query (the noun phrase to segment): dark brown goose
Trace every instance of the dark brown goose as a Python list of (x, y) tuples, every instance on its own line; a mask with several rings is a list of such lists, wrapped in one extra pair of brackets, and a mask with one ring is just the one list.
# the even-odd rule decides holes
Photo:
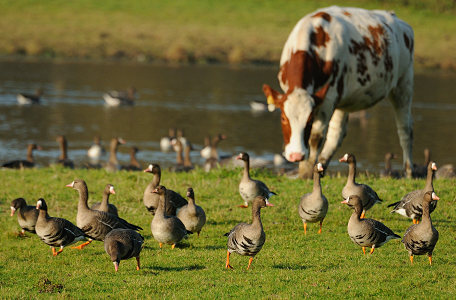
[(35, 144), (28, 144), (27, 149), (27, 159), (25, 160), (15, 160), (7, 162), (3, 164), (2, 163), (2, 167), (7, 168), (19, 169), (26, 168), (33, 168), (35, 165), (33, 157), (33, 151), (36, 150), (41, 150), (43, 149), (39, 146)]
[[(147, 169), (143, 172), (152, 173), (154, 176), (152, 180), (145, 189), (143, 198), (143, 202), (148, 211), (149, 211), (154, 215), (159, 203), (159, 195), (152, 192), (160, 185), (161, 175), (161, 167), (157, 164), (150, 164)], [(168, 202), (166, 209), (166, 214), (176, 216), (176, 210), (183, 206), (188, 204), (186, 200), (179, 194), (169, 189), (166, 189), (165, 196)]]
[(404, 244), (406, 249), (409, 253), (411, 263), (413, 263), (413, 255), (422, 255), (427, 254), (429, 258), (430, 265), (432, 265), (432, 254), (439, 237), (439, 233), (434, 227), (431, 220), (430, 215), (430, 204), (434, 201), (440, 200), (434, 192), (429, 191), (424, 194), (422, 201), (422, 207), (423, 211), (422, 216), (422, 222), (418, 224), (414, 224), (408, 228), (402, 240)]
[(242, 223), (237, 224), (230, 232), (224, 235), (228, 237), (227, 246), (227, 253), (226, 268), (233, 269), (229, 262), (230, 254), (234, 252), (244, 256), (250, 256), (247, 270), (249, 269), (254, 257), (262, 248), (265, 242), (266, 237), (261, 220), (261, 209), (270, 205), (266, 197), (262, 196), (256, 196), (252, 203), (252, 224)]
[(22, 105), (39, 104), (40, 104), (40, 99), (43, 94), (43, 89), (39, 88), (37, 89), (36, 89), (34, 94), (22, 93), (17, 94), (17, 100), (18, 104)]
[(360, 218), (363, 211), (362, 201), (360, 197), (356, 195), (352, 195), (340, 203), (346, 204), (354, 210), (349, 220), (347, 228), (349, 236), (354, 243), (362, 247), (363, 252), (365, 255), (365, 247), (371, 247), (370, 255), (374, 252), (374, 249), (381, 246), (392, 239), (399, 239), (401, 237), (395, 233), (381, 222), (371, 219)]
[(301, 197), (300, 203), (298, 207), (298, 211), (300, 216), (303, 221), (305, 235), (307, 230), (307, 223), (311, 223), (320, 222), (320, 228), (318, 232), (320, 234), (322, 230), (322, 224), (328, 210), (328, 202), (326, 198), (323, 194), (320, 182), (320, 179), (324, 171), (323, 167), (321, 163), (317, 163), (314, 167), (313, 176), (314, 183), (312, 192), (306, 194)]
[(244, 204), (239, 206), (243, 208), (247, 208), (249, 203), (253, 201), (257, 196), (262, 196), (268, 200), (272, 195), (276, 195), (276, 193), (269, 190), (265, 183), (261, 181), (252, 179), (249, 172), (250, 163), (250, 159), (248, 153), (243, 152), (238, 155), (236, 159), (243, 160), (244, 162), (243, 176), (240, 182), (239, 186), (239, 190), (240, 194), (244, 201)]
[(397, 179), (403, 177), (399, 171), (395, 170), (392, 169), (391, 164), (391, 160), (396, 158), (396, 155), (393, 153), (389, 152), (385, 154), (385, 166), (384, 170), (381, 170), (380, 175), (380, 177), (388, 177)]
[(366, 211), (371, 208), (377, 203), (381, 203), (382, 201), (374, 190), (369, 186), (365, 184), (360, 184), (355, 182), (356, 172), (356, 159), (354, 155), (346, 153), (343, 157), (339, 159), (339, 162), (346, 162), (349, 166), (349, 171), (347, 179), (347, 182), (342, 191), (342, 195), (343, 199), (347, 199), (350, 195), (357, 195), (361, 199), (363, 207), (363, 211), (360, 218), (364, 218)]
[(117, 272), (121, 260), (126, 260), (130, 258), (135, 257), (137, 262), (136, 270), (140, 270), (140, 253), (143, 247), (144, 243), (144, 239), (141, 234), (133, 230), (129, 229), (114, 229), (106, 235), (104, 242), (104, 247), (106, 252), (109, 256), (114, 265), (116, 273)]
[[(434, 162), (430, 162), (428, 166), (427, 177), (424, 189), (418, 190), (413, 191), (406, 194), (401, 200), (401, 201), (390, 204), (388, 207), (395, 207), (391, 212), (392, 213), (394, 212), (399, 214), (412, 219), (414, 224), (418, 223), (421, 218), (422, 214), (422, 200), (426, 192), (434, 192), (433, 183), (433, 179), (435, 171), (437, 171), (437, 167)], [(430, 203), (429, 212), (432, 213), (435, 209), (438, 201), (433, 201)]]
[(431, 156), (430, 151), (428, 148), (425, 148), (424, 151), (424, 164), (422, 165), (414, 164), (412, 172), (412, 177), (415, 178), (426, 178), (427, 174), (428, 166), (431, 160)]
[(142, 170), (141, 167), (141, 166), (137, 160), (136, 155), (139, 151), (139, 149), (138, 148), (133, 146), (133, 147), (130, 148), (130, 164), (126, 166), (122, 166), (121, 169), (123, 170), (134, 171), (138, 171)]
[(60, 135), (58, 136), (57, 136), (56, 140), (59, 144), (60, 151), (60, 155), (58, 159), (57, 164), (59, 164), (65, 167), (74, 169), (74, 164), (72, 160), (68, 158), (67, 152), (68, 146), (65, 136), (61, 135)]
[(36, 206), (28, 206), (24, 198), (16, 198), (11, 203), (11, 215), (12, 217), (17, 210), (17, 218), (19, 225), (22, 229), (21, 231), (21, 235), (25, 235), (25, 231), (32, 233), (36, 233), (35, 231), (35, 227), (39, 212), (36, 208)]
[(103, 195), (102, 202), (94, 203), (91, 207), (92, 210), (96, 210), (105, 212), (118, 216), (118, 211), (115, 205), (109, 203), (109, 198), (111, 194), (115, 194), (115, 190), (113, 185), (108, 183), (103, 191)]
[(111, 139), (110, 146), (110, 150), (109, 159), (107, 164), (105, 168), (108, 172), (115, 172), (119, 170), (120, 169), (120, 165), (117, 158), (117, 151), (119, 144), (123, 144), (127, 143), (121, 138), (119, 138), (115, 137)]
[(94, 240), (103, 241), (108, 233), (113, 229), (120, 228), (136, 230), (142, 230), (142, 228), (138, 226), (129, 223), (125, 220), (114, 215), (104, 212), (90, 209), (87, 204), (88, 198), (88, 190), (85, 181), (80, 179), (75, 179), (74, 181), (66, 186), (74, 189), (79, 192), (79, 199), (77, 217), (77, 226), (85, 233), (91, 237), (88, 241), (76, 247), (77, 249), (81, 249)]
[(199, 236), (202, 228), (206, 222), (206, 215), (203, 209), (199, 206), (195, 204), (194, 192), (192, 188), (188, 188), (187, 191), (188, 204), (180, 208), (177, 214), (177, 216), (182, 222), (187, 230), (194, 233), (196, 232)]
[[(45, 200), (41, 198), (37, 201), (36, 209), (39, 210), (39, 215), (35, 227), (36, 233), (43, 242), (51, 247), (53, 256), (56, 256), (62, 252), (64, 247), (79, 241), (85, 241), (89, 236), (85, 234), (82, 230), (69, 221), (62, 218), (50, 217), (47, 212), (47, 206)], [(60, 247), (59, 251), (55, 251), (55, 247)]]

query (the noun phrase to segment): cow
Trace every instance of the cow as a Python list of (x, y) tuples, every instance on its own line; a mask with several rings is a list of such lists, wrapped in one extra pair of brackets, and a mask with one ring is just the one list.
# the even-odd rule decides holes
[(397, 129), (403, 151), (404, 166), (408, 177), (411, 177), (413, 132), (412, 125), (411, 107), (413, 92), (413, 74), (414, 34), (412, 28), (392, 12), (332, 6), (327, 8), (320, 9), (303, 17), (294, 28), (286, 41), (281, 57), (278, 77), (280, 85), (284, 93), (280, 94), (265, 83), (263, 89), (269, 107), (280, 108), (282, 130), (285, 148), (284, 155), (290, 162), (300, 162), (299, 168), (301, 177), (311, 177), (313, 166), (317, 160), (326, 167), (345, 136), (349, 113), (369, 108), (388, 96), (394, 108)]

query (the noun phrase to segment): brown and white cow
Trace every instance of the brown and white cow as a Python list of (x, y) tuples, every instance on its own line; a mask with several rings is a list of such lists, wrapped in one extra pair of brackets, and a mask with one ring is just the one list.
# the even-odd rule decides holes
[(293, 29), (283, 49), (278, 77), (284, 95), (265, 84), (263, 90), (269, 106), (281, 108), (281, 122), (285, 147), (284, 156), (291, 162), (300, 162), (300, 174), (304, 177), (311, 177), (313, 166), (317, 159), (326, 167), (345, 136), (349, 113), (369, 108), (388, 96), (393, 104), (404, 162), (409, 177), (412, 164), (412, 142), (413, 138), (411, 108), (413, 89), (413, 64), (414, 34), (411, 27), (392, 12), (333, 6), (318, 10), (302, 18)]

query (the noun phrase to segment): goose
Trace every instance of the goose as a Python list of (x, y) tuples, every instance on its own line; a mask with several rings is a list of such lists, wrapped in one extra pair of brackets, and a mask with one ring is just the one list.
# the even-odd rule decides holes
[(25, 160), (15, 160), (7, 162), (3, 164), (2, 165), (3, 168), (9, 168), (18, 169), (29, 168), (33, 168), (35, 165), (33, 157), (33, 151), (36, 150), (42, 150), (42, 148), (36, 144), (28, 144), (27, 149), (27, 159)]
[(421, 165), (414, 164), (412, 173), (412, 177), (415, 178), (425, 178), (427, 175), (428, 166), (431, 160), (431, 154), (429, 149), (425, 147), (424, 152), (424, 163), (425, 164)]
[(320, 182), (320, 179), (324, 171), (323, 167), (321, 163), (317, 163), (314, 167), (313, 174), (313, 179), (314, 181), (312, 193), (308, 193), (302, 196), (298, 207), (298, 211), (304, 225), (304, 232), (306, 235), (307, 229), (307, 222), (311, 223), (320, 222), (320, 227), (318, 233), (320, 234), (322, 230), (322, 224), (328, 210), (328, 202), (326, 198), (323, 194)]
[(115, 194), (115, 190), (113, 185), (108, 183), (103, 191), (103, 195), (102, 202), (94, 203), (91, 207), (92, 210), (96, 210), (106, 212), (116, 216), (118, 216), (118, 211), (115, 205), (109, 203), (109, 197), (111, 194)]
[(454, 168), (453, 164), (447, 164), (440, 166), (438, 170), (435, 173), (435, 177), (436, 179), (443, 178), (452, 178), (456, 177), (455, 169)]
[(94, 138), (94, 142), (89, 149), (88, 148), (87, 154), (92, 164), (98, 164), (100, 160), (101, 157), (105, 155), (106, 152), (104, 148), (101, 144), (101, 140), (99, 136), (95, 136)]
[(107, 106), (111, 106), (130, 105), (134, 105), (134, 103), (136, 96), (136, 90), (134, 87), (130, 87), (125, 91), (117, 91), (113, 90), (108, 92), (103, 95), (103, 99), (104, 99)]
[(400, 172), (396, 170), (392, 170), (391, 165), (391, 160), (397, 158), (397, 156), (393, 153), (389, 152), (385, 154), (385, 168), (380, 173), (380, 177), (390, 177), (396, 179), (401, 178), (402, 176)]
[(160, 148), (162, 152), (168, 152), (171, 150), (172, 146), (171, 141), (176, 138), (176, 129), (174, 128), (169, 128), (168, 135), (169, 136), (162, 137), (160, 141)]
[(424, 195), (422, 201), (422, 223), (412, 225), (408, 228), (402, 240), (406, 249), (409, 254), (411, 263), (413, 264), (413, 255), (421, 255), (428, 254), (430, 266), (432, 264), (432, 254), (439, 237), (438, 231), (434, 227), (430, 215), (430, 204), (435, 201), (439, 200), (439, 198), (433, 191), (427, 191)]
[(110, 146), (110, 153), (108, 162), (105, 168), (108, 172), (115, 172), (119, 170), (120, 169), (120, 165), (117, 158), (117, 153), (118, 145), (121, 144), (126, 144), (125, 140), (119, 137), (115, 137), (111, 139)]
[(211, 139), (210, 135), (206, 136), (205, 135), (204, 142), (204, 146), (202, 150), (200, 152), (201, 157), (204, 159), (209, 159), (211, 156)]
[[(423, 210), (422, 209), (422, 200), (425, 193), (434, 191), (433, 184), (433, 180), (434, 174), (437, 170), (436, 162), (430, 162), (428, 166), (427, 177), (424, 189), (418, 190), (413, 191), (408, 193), (399, 201), (388, 205), (388, 207), (394, 207), (391, 213), (395, 212), (401, 215), (412, 219), (414, 224), (417, 224), (421, 218)], [(432, 213), (435, 209), (438, 201), (433, 201), (430, 203), (429, 212)]]
[(177, 216), (182, 222), (187, 230), (197, 234), (199, 236), (202, 228), (206, 222), (206, 215), (203, 209), (199, 206), (195, 204), (195, 200), (194, 193), (193, 189), (191, 187), (187, 189), (187, 194), (188, 204), (180, 208), (177, 214)]
[(67, 151), (68, 145), (65, 136), (61, 135), (60, 135), (58, 136), (57, 136), (56, 140), (59, 144), (60, 151), (60, 155), (58, 159), (57, 164), (59, 164), (65, 167), (73, 169), (74, 168), (74, 164), (72, 160), (68, 158)]
[(238, 224), (229, 232), (224, 235), (228, 237), (227, 246), (227, 252), (226, 269), (233, 269), (229, 262), (230, 254), (234, 252), (244, 256), (250, 256), (247, 270), (249, 269), (254, 257), (262, 248), (265, 242), (266, 237), (261, 220), (261, 216), (260, 213), (262, 208), (273, 205), (269, 203), (266, 197), (260, 195), (255, 197), (252, 203), (252, 224), (242, 223)]
[[(91, 238), (79, 228), (69, 221), (62, 218), (50, 217), (47, 212), (48, 208), (44, 199), (40, 198), (37, 202), (36, 207), (39, 213), (35, 228), (37, 235), (43, 242), (51, 247), (53, 256), (56, 256), (62, 252), (64, 247), (80, 241), (84, 241)], [(59, 251), (55, 251), (55, 247), (60, 247)]]
[(184, 147), (187, 146), (188, 142), (187, 139), (184, 134), (184, 130), (182, 129), (177, 129), (177, 135), (176, 137), (181, 143)]
[(25, 231), (32, 233), (36, 233), (35, 227), (39, 212), (35, 206), (28, 206), (24, 198), (15, 198), (11, 203), (11, 218), (17, 210), (18, 211), (17, 216), (18, 223), (22, 230), (20, 234), (23, 236), (25, 235)]
[[(159, 195), (152, 192), (160, 185), (161, 175), (161, 167), (157, 164), (151, 164), (142, 172), (151, 173), (155, 176), (145, 189), (143, 197), (143, 202), (147, 210), (154, 215), (159, 203)], [(168, 204), (166, 208), (166, 214), (176, 216), (176, 210), (183, 206), (188, 204), (187, 202), (181, 195), (170, 189), (166, 189), (165, 195)]]
[(347, 182), (342, 191), (342, 195), (343, 199), (347, 199), (351, 195), (355, 195), (359, 196), (362, 201), (363, 211), (360, 218), (364, 218), (366, 211), (371, 208), (374, 204), (383, 202), (382, 201), (374, 190), (369, 186), (365, 184), (360, 184), (355, 182), (356, 170), (356, 159), (354, 155), (346, 153), (343, 157), (339, 159), (339, 162), (346, 162), (349, 166), (349, 171), (347, 179)]
[(126, 166), (122, 166), (121, 169), (123, 170), (134, 171), (138, 171), (142, 170), (141, 167), (141, 166), (137, 160), (136, 155), (139, 151), (140, 150), (136, 147), (134, 146), (130, 148), (130, 164)]
[(365, 255), (365, 247), (371, 247), (370, 254), (374, 253), (374, 249), (381, 246), (392, 239), (399, 239), (401, 237), (395, 233), (381, 222), (371, 219), (360, 218), (363, 211), (363, 206), (361, 198), (357, 195), (352, 195), (340, 203), (346, 204), (354, 210), (349, 220), (347, 228), (349, 236), (354, 243), (362, 247), (363, 252)]
[(205, 171), (208, 172), (212, 169), (216, 168), (220, 164), (225, 164), (232, 159), (231, 158), (231, 157), (227, 158), (223, 158), (223, 162), (222, 162), (217, 150), (218, 145), (219, 143), (227, 138), (226, 135), (219, 133), (218, 135), (213, 138), (210, 144), (208, 157), (205, 162), (204, 167)]
[(158, 207), (151, 223), (151, 229), (154, 239), (158, 241), (161, 249), (164, 243), (172, 245), (172, 249), (174, 249), (176, 244), (189, 234), (192, 234), (192, 232), (188, 231), (185, 226), (180, 219), (175, 216), (166, 215), (166, 211), (167, 201), (165, 197), (166, 189), (165, 187), (160, 185), (152, 192), (159, 195), (159, 202)]
[(130, 229), (122, 229), (120, 228), (111, 230), (106, 236), (104, 242), (104, 247), (106, 252), (109, 256), (114, 265), (116, 273), (118, 271), (119, 265), (121, 260), (126, 260), (130, 258), (135, 257), (137, 262), (136, 270), (140, 270), (140, 253), (143, 247), (144, 243), (144, 239), (142, 235), (135, 231)]
[(243, 177), (242, 178), (239, 185), (239, 192), (244, 201), (244, 204), (238, 207), (246, 208), (248, 207), (248, 203), (253, 201), (257, 196), (263, 196), (268, 200), (272, 195), (276, 195), (276, 193), (269, 190), (265, 183), (261, 181), (252, 179), (249, 173), (250, 161), (248, 153), (243, 152), (238, 155), (236, 159), (244, 161)]
[(43, 90), (41, 88), (37, 88), (39, 89), (36, 89), (34, 94), (21, 93), (17, 94), (17, 101), (19, 105), (23, 105), (40, 104), (40, 99), (43, 94)]
[(136, 230), (142, 230), (142, 228), (138, 226), (129, 223), (125, 220), (114, 215), (104, 212), (90, 209), (87, 204), (88, 198), (88, 189), (84, 180), (80, 179), (75, 179), (74, 181), (66, 186), (74, 189), (79, 192), (79, 199), (77, 215), (77, 226), (80, 227), (83, 232), (90, 236), (88, 241), (73, 248), (82, 249), (94, 240), (103, 241), (108, 233), (113, 229), (120, 228)]
[(169, 170), (169, 171), (174, 172), (179, 172), (184, 171), (184, 166), (183, 149), (183, 145), (179, 139), (174, 139), (173, 141), (172, 139), (172, 144), (173, 148), (176, 153), (176, 163), (175, 165), (170, 167)]

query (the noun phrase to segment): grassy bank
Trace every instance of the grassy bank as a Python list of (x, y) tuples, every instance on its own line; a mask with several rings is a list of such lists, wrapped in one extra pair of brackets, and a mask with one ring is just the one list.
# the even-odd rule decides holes
[(393, 10), (414, 28), (416, 37), (416, 60), (418, 65), (456, 68), (456, 23), (454, 19), (456, 4), (452, 1), (421, 0), (417, 1), (369, 1), (365, 0), (353, 1), (259, 1), (255, 0), (213, 1), (206, 0), (200, 1), (147, 1), (143, 0), (131, 1), (112, 0), (97, 2), (86, 0), (69, 2), (60, 0), (50, 1), (14, 1), (0, 0), (0, 54), (9, 55), (48, 57), (104, 59), (108, 58), (147, 61), (210, 62), (252, 63), (259, 62), (276, 63), (279, 59), (282, 47), (292, 28), (301, 17), (318, 8), (335, 4), (349, 6)]
[[(270, 200), (277, 206), (261, 211), (267, 239), (263, 249), (254, 260), (250, 271), (245, 270), (249, 258), (232, 255), (231, 263), (236, 270), (225, 270), (226, 238), (222, 236), (240, 221), (250, 221), (251, 209), (236, 208), (242, 202), (237, 190), (241, 170), (219, 170), (209, 174), (198, 171), (187, 174), (163, 173), (163, 184), (181, 193), (189, 186), (194, 187), (197, 203), (206, 209), (208, 220), (200, 238), (193, 236), (172, 251), (168, 245), (161, 251), (151, 235), (150, 227), (151, 217), (141, 202), (143, 190), (151, 178), (151, 174), (122, 172), (110, 175), (103, 170), (70, 170), (47, 168), (38, 170), (14, 171), (0, 170), (0, 204), (2, 208), (0, 222), (0, 294), (5, 298), (55, 297), (60, 298), (153, 298), (157, 297), (189, 298), (292, 298), (309, 296), (331, 298), (373, 297), (378, 298), (453, 298), (456, 291), (456, 264), (454, 258), (456, 247), (454, 243), (456, 206), (453, 180), (437, 180), (434, 185), (441, 200), (432, 216), (434, 224), (441, 234), (434, 253), (434, 264), (431, 268), (425, 256), (416, 256), (414, 265), (410, 265), (406, 251), (398, 240), (391, 241), (375, 251), (372, 256), (363, 256), (361, 249), (350, 241), (346, 227), (351, 210), (340, 202), (345, 178), (322, 178), (323, 190), (330, 203), (329, 211), (321, 235), (317, 235), (318, 225), (310, 223), (310, 232), (304, 236), (297, 209), (300, 196), (312, 189), (312, 182), (294, 180), (255, 170), (252, 175), (265, 181), (279, 195)], [(110, 200), (119, 208), (119, 214), (130, 222), (142, 226), (146, 244), (142, 252), (142, 269), (136, 272), (134, 260), (122, 261), (117, 275), (100, 242), (94, 242), (82, 251), (66, 248), (60, 256), (52, 257), (49, 247), (30, 234), (23, 238), (17, 236), (18, 228), (16, 218), (9, 217), (9, 206), (12, 199), (23, 195), (30, 204), (35, 204), (38, 197), (44, 197), (48, 203), (50, 215), (63, 217), (75, 222), (78, 197), (77, 191), (64, 187), (75, 178), (85, 178), (89, 188), (89, 202), (101, 201), (101, 192), (107, 182), (114, 184), (117, 192)], [(381, 221), (402, 236), (412, 222), (396, 214), (390, 214), (386, 204), (396, 201), (408, 191), (424, 186), (424, 180), (393, 180), (361, 177), (358, 181), (370, 184), (384, 200), (384, 204), (375, 206), (367, 215)]]

